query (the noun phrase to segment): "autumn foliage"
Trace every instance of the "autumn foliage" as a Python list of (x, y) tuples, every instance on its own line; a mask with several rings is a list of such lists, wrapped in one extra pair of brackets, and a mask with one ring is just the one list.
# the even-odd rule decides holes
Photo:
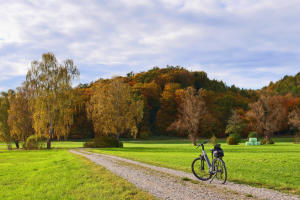
[(32, 134), (48, 137), (48, 148), (52, 139), (70, 138), (75, 139), (91, 138), (99, 136), (114, 136), (118, 141), (119, 137), (144, 138), (157, 135), (185, 137), (190, 136), (195, 145), (199, 137), (226, 137), (231, 134), (246, 138), (251, 131), (256, 131), (260, 137), (270, 140), (273, 135), (288, 134), (294, 134), (299, 131), (300, 75), (286, 77), (259, 90), (253, 90), (241, 89), (233, 85), (228, 87), (224, 82), (210, 79), (204, 71), (189, 71), (179, 66), (168, 66), (164, 68), (155, 67), (147, 71), (135, 74), (131, 72), (125, 77), (114, 77), (110, 79), (100, 79), (94, 82), (72, 87), (72, 80), (78, 76), (79, 72), (72, 60), (67, 60), (62, 63), (58, 62), (53, 54), (47, 53), (42, 56), (42, 60), (32, 62), (32, 66), (27, 74), (25, 83), (15, 91), (3, 92), (0, 98), (0, 139), (6, 143), (24, 141)]

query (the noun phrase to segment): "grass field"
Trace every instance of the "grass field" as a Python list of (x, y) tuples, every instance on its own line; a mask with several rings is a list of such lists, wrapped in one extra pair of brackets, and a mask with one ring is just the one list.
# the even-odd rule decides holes
[[(129, 199), (152, 198), (136, 189), (130, 184), (125, 181), (121, 181), (106, 170), (91, 163), (84, 159), (69, 153), (66, 149), (73, 148), (82, 147), (83, 141), (68, 141), (58, 142), (54, 141), (51, 146), (57, 149), (50, 150), (28, 151), (12, 151), (0, 150), (0, 194), (0, 199), (79, 199), (82, 197), (93, 199), (93, 197), (98, 196), (108, 199)], [(265, 187), (300, 195), (300, 144), (292, 144), (293, 138), (276, 138), (276, 145), (252, 146), (244, 146), (244, 144), (233, 146), (226, 145), (224, 140), (220, 141), (225, 152), (225, 160), (227, 167), (229, 180), (261, 187)], [(160, 166), (191, 172), (190, 165), (194, 158), (199, 155), (200, 149), (196, 150), (191, 144), (189, 140), (175, 139), (169, 140), (124, 141), (124, 148), (94, 149), (90, 151), (98, 152), (120, 156)], [(121, 192), (116, 193), (111, 188), (118, 181)], [(212, 146), (207, 143), (206, 147), (207, 153)], [(5, 145), (1, 145), (0, 148), (5, 149)]]
[[(235, 182), (248, 184), (260, 187), (270, 188), (286, 192), (300, 195), (300, 145), (292, 143), (293, 138), (281, 138), (276, 140), (276, 145), (250, 146), (244, 146), (244, 144), (236, 145), (228, 145), (221, 141), (225, 154), (224, 160), (228, 170), (228, 179)], [(194, 158), (199, 155), (200, 149), (196, 150), (188, 140), (153, 140), (149, 141), (131, 141), (124, 142), (124, 148), (98, 149), (90, 150), (94, 152), (98, 152), (120, 156), (143, 162), (175, 169), (191, 172), (190, 166)], [(212, 146), (207, 143), (206, 147), (207, 153)]]
[[(79, 199), (154, 199), (152, 196), (139, 190), (133, 185), (122, 179), (112, 174), (105, 169), (92, 163), (84, 158), (74, 155), (63, 149), (53, 149), (55, 150), (19, 151), (14, 151), (0, 150), (0, 199), (6, 200), (27, 199)], [(72, 147), (80, 145), (80, 143), (65, 143), (53, 144), (56, 146), (63, 147)]]

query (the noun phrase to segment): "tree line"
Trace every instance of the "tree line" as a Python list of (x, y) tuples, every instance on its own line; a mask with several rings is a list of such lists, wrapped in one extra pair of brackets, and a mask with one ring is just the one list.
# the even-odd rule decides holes
[[(147, 71), (135, 74), (131, 72), (124, 77), (114, 77), (110, 79), (101, 79), (88, 84), (80, 84), (76, 87), (72, 87), (73, 81), (79, 77), (79, 72), (72, 60), (68, 59), (62, 63), (58, 62), (54, 54), (48, 53), (42, 55), (41, 61), (33, 61), (23, 84), (15, 90), (0, 93), (0, 140), (7, 143), (14, 142), (18, 148), (20, 142), (25, 143), (28, 137), (44, 137), (47, 141), (47, 148), (51, 148), (51, 140), (56, 139), (75, 139), (92, 138), (101, 135), (114, 136), (117, 140), (121, 137), (142, 138), (159, 135), (190, 137), (194, 144), (201, 137), (225, 137), (231, 134), (246, 138), (250, 131), (256, 131), (259, 135), (269, 141), (274, 134), (280, 135), (288, 133), (293, 134), (300, 130), (300, 94), (298, 89), (300, 85), (300, 75), (298, 74), (294, 77), (287, 77), (260, 90), (253, 90), (241, 89), (233, 85), (228, 87), (223, 81), (210, 80), (204, 71), (189, 71), (179, 66), (168, 66), (164, 68), (155, 67)], [(287, 85), (293, 85), (293, 89), (289, 92)]]

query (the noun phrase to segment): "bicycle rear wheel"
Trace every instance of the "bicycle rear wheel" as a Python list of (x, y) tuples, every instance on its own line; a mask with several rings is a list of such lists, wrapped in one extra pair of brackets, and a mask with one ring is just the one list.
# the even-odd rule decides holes
[(211, 174), (209, 168), (209, 166), (205, 159), (201, 156), (202, 157), (197, 158), (193, 161), (192, 166), (191, 166), (193, 174), (199, 179), (203, 181), (206, 181), (210, 179), (211, 178)]
[(213, 160), (213, 164), (214, 170), (216, 174), (216, 177), (217, 181), (221, 183), (221, 184), (225, 184), (227, 180), (227, 172), (226, 168), (225, 163), (222, 159), (218, 158), (217, 158)]

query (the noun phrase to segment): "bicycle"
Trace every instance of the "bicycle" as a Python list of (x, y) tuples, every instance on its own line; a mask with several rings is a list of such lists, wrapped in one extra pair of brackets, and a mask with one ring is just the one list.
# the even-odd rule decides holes
[(215, 145), (214, 149), (210, 149), (212, 154), (212, 164), (211, 164), (206, 152), (204, 149), (204, 144), (205, 144), (209, 141), (204, 141), (204, 142), (198, 145), (197, 147), (198, 149), (201, 145), (202, 147), (202, 154), (198, 157), (192, 162), (192, 171), (195, 176), (199, 179), (203, 181), (207, 181), (207, 180), (211, 179), (210, 183), (216, 178), (223, 184), (225, 184), (227, 179), (227, 172), (226, 168), (225, 163), (222, 159), (224, 155), (223, 151), (220, 146), (220, 144)]

